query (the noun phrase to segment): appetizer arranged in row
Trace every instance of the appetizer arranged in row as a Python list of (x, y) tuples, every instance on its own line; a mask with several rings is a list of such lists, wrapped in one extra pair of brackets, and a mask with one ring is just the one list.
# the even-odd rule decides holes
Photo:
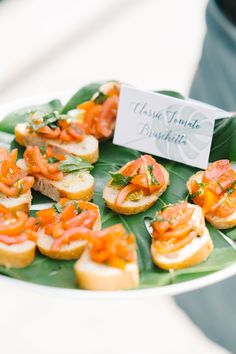
[(68, 260), (77, 260), (74, 268), (77, 281), (79, 286), (85, 289), (94, 290), (120, 290), (132, 288), (137, 286), (139, 282), (139, 272), (137, 260), (135, 236), (127, 233), (121, 224), (114, 225), (101, 231), (101, 222), (99, 208), (93, 203), (61, 199), (59, 203), (55, 204), (50, 208), (36, 212), (36, 218), (28, 217), (25, 213), (17, 211), (15, 216), (5, 206), (0, 205), (0, 264), (10, 268), (22, 268), (27, 266), (34, 260), (36, 245), (42, 254), (53, 259)]
[(114, 211), (121, 214), (136, 214), (144, 211), (150, 208), (165, 191), (169, 183), (169, 174), (165, 168), (161, 164), (157, 163), (155, 159), (149, 155), (144, 155), (137, 159), (126, 163), (118, 172), (111, 172), (111, 179), (106, 186), (103, 193), (103, 197), (105, 200), (107, 206)]
[(205, 221), (203, 211), (201, 207), (183, 201), (176, 204), (169, 205), (160, 211), (157, 212), (151, 223), (152, 229), (152, 240), (151, 253), (154, 263), (159, 267), (163, 269), (170, 270), (188, 267), (195, 265), (207, 259), (213, 249), (213, 244), (208, 230), (205, 225)]
[(236, 174), (230, 164), (229, 160), (220, 160), (211, 163), (205, 171), (199, 171), (191, 177), (187, 183), (187, 188), (194, 203), (202, 207), (206, 218), (216, 229), (227, 229), (236, 226)]
[(28, 213), (31, 203), (32, 196), (31, 195), (31, 188), (34, 183), (34, 179), (32, 176), (28, 176), (26, 171), (18, 166), (17, 165), (17, 161), (18, 149), (15, 149), (10, 152), (4, 148), (0, 148), (0, 203), (9, 209), (13, 213), (20, 211)]
[(93, 167), (89, 162), (73, 155), (65, 155), (56, 154), (51, 147), (40, 146), (34, 145), (36, 146), (28, 146), (24, 153), (24, 159), (18, 160), (17, 165), (21, 167), (22, 171), (27, 171), (28, 174), (34, 177), (33, 189), (42, 193), (55, 201), (59, 201), (60, 198), (65, 197), (71, 199), (76, 199), (86, 201), (92, 200), (94, 189), (94, 179), (89, 173)]

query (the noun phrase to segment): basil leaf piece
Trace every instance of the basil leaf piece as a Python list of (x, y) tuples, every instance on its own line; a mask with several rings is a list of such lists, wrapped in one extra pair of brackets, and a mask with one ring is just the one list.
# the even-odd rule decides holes
[(236, 179), (227, 190), (226, 190), (228, 194), (232, 194), (234, 192), (234, 188), (236, 184)]
[[(28, 115), (28, 116), (27, 120), (29, 125), (32, 130), (37, 131), (43, 127), (47, 126), (51, 128), (51, 129), (55, 129), (57, 128), (57, 124), (59, 120), (65, 120), (69, 118), (71, 118), (67, 115), (60, 115), (58, 111), (54, 111), (49, 113), (44, 114), (41, 112), (36, 111), (36, 112), (31, 111)], [(40, 122), (40, 123), (37, 122), (41, 121)]]
[(51, 157), (47, 159), (48, 163), (51, 163), (49, 164), (59, 162), (59, 160), (55, 157)]
[(149, 173), (151, 178), (151, 185), (160, 185), (160, 184), (154, 175), (153, 171), (154, 167), (153, 165), (149, 165), (148, 168)]
[(95, 99), (94, 100), (95, 103), (98, 104), (103, 104), (109, 96), (100, 91), (99, 91)]
[(39, 148), (41, 153), (43, 156), (46, 155), (46, 146), (40, 146)]
[(111, 174), (112, 180), (112, 184), (114, 184), (120, 186), (124, 186), (128, 185), (128, 184), (132, 178), (131, 176), (124, 176), (120, 173), (114, 172), (109, 172), (110, 176)]
[(56, 203), (52, 205), (52, 207), (56, 212), (60, 214), (61, 213), (63, 208), (62, 207), (59, 203)]
[(94, 168), (93, 167), (88, 161), (76, 156), (68, 155), (66, 155), (66, 159), (62, 162), (58, 168), (61, 171), (65, 173), (69, 173), (76, 172), (83, 170), (90, 171)]

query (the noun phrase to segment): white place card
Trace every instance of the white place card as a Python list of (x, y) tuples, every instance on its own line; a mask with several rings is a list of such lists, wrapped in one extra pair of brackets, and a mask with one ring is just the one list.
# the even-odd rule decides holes
[(229, 114), (215, 107), (191, 100), (182, 100), (156, 93), (141, 90), (124, 85), (122, 85), (120, 95), (116, 126), (113, 143), (117, 145), (128, 147), (147, 153), (183, 163), (189, 165), (201, 168), (207, 168), (213, 133), (215, 119)]

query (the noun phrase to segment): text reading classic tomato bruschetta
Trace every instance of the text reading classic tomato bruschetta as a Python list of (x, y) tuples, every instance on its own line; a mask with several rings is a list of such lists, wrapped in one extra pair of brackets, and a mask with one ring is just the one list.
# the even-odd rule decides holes
[(167, 171), (163, 166), (156, 162), (156, 160), (149, 155), (144, 155), (137, 159), (127, 163), (117, 172), (111, 172), (111, 179), (106, 186), (103, 193), (103, 197), (108, 207), (114, 211), (123, 214), (136, 214), (144, 211), (151, 207), (164, 192), (169, 184), (169, 175)]
[(139, 280), (139, 273), (137, 261), (135, 237), (131, 234), (128, 234), (121, 224), (117, 224), (96, 233), (91, 233), (88, 245), (81, 257), (76, 263), (74, 267), (77, 281), (80, 287), (90, 290), (120, 290), (133, 288), (138, 286)]
[(41, 253), (51, 258), (67, 260), (78, 259), (86, 246), (90, 230), (100, 230), (101, 226), (101, 222), (99, 208), (95, 204), (87, 202), (75, 201), (65, 199), (61, 199), (59, 203), (56, 204), (51, 208), (43, 210), (37, 212), (36, 216), (39, 227), (37, 245)]
[(14, 214), (10, 212), (11, 211), (1, 204), (0, 205), (0, 264), (8, 268), (22, 268), (27, 266), (34, 260), (35, 254), (37, 235), (35, 223), (35, 218), (27, 216), (24, 212), (18, 211)]
[(36, 145), (39, 146), (48, 145), (52, 147), (56, 153), (63, 154), (72, 154), (85, 159), (92, 163), (96, 162), (98, 158), (98, 140), (93, 136), (86, 134), (83, 126), (75, 119), (68, 115), (60, 115), (57, 111), (46, 114), (39, 112), (30, 112), (28, 118), (28, 123), (21, 123), (16, 125), (15, 130), (16, 141), (21, 145), (26, 146)]
[(16, 148), (10, 152), (4, 148), (0, 148), (0, 203), (7, 207), (10, 211), (15, 212), (19, 210), (27, 213), (29, 211), (31, 203), (31, 188), (34, 183), (34, 178), (31, 176), (27, 176), (27, 172), (16, 165), (18, 152)]
[(77, 199), (85, 201), (88, 201), (92, 199), (94, 188), (94, 179), (89, 172), (93, 167), (89, 162), (81, 159), (81, 158), (71, 155), (65, 155), (55, 154), (51, 147), (28, 146), (24, 153), (24, 159), (18, 161), (18, 165), (28, 173), (34, 177), (35, 182), (33, 185), (33, 189), (42, 193), (55, 201), (59, 201), (60, 198), (65, 197), (71, 199)]
[(167, 206), (161, 211), (157, 212), (151, 224), (153, 230), (152, 235), (152, 241), (151, 252), (154, 263), (161, 268), (168, 270), (189, 267), (199, 263), (207, 259), (213, 249), (213, 244), (209, 233), (206, 227), (203, 213), (201, 207), (184, 202), (179, 202), (179, 203)]
[(206, 218), (216, 229), (225, 229), (233, 227), (236, 225), (236, 173), (231, 167), (229, 160), (219, 160), (209, 165), (206, 171), (199, 171), (191, 177), (187, 183), (187, 187), (191, 197), (195, 204), (200, 205), (203, 209)]
[(120, 86), (119, 82), (108, 82), (100, 87), (100, 89), (92, 96), (90, 100), (82, 103), (77, 106), (77, 109), (68, 112), (69, 115), (75, 117), (84, 128), (86, 133), (95, 136), (97, 139), (102, 140), (109, 138), (113, 133), (115, 126), (116, 117), (117, 113), (119, 96)]

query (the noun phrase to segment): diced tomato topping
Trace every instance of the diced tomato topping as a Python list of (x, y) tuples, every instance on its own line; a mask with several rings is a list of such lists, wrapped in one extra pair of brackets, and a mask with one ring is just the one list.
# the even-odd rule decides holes
[(23, 212), (18, 211), (15, 215), (7, 208), (0, 204), (0, 242), (8, 245), (12, 245), (24, 242), (28, 240), (36, 241), (37, 237), (37, 230), (35, 218), (29, 217)]
[(99, 210), (97, 206), (89, 202), (72, 201), (65, 198), (62, 198), (59, 202), (51, 208), (39, 211), (36, 214), (36, 219), (39, 227), (44, 229), (44, 232), (48, 235), (52, 236), (55, 240), (52, 246), (52, 250), (58, 249), (61, 245), (69, 243), (76, 240), (83, 239), (91, 235), (91, 231), (99, 217)]
[[(60, 164), (61, 163), (49, 163), (47, 158), (43, 155), (38, 146), (28, 146), (25, 151), (24, 153), (24, 157), (27, 167), (28, 173), (31, 174), (40, 173), (46, 177), (51, 180), (60, 181), (63, 177), (63, 172), (61, 172), (58, 168)], [(52, 154), (50, 149), (48, 154)], [(46, 156), (47, 154), (48, 147), (46, 150)], [(60, 160), (64, 160), (64, 156), (63, 158)]]
[(153, 231), (152, 236), (154, 240), (154, 244), (157, 249), (160, 253), (167, 253), (172, 252), (183, 247), (193, 239), (197, 234), (194, 230), (194, 225), (192, 221), (192, 216), (194, 212), (194, 208), (186, 202), (181, 202), (176, 204), (169, 206), (157, 213), (156, 218), (152, 224)]
[(16, 162), (18, 153), (18, 149), (15, 149), (10, 152), (5, 148), (1, 148), (0, 151), (0, 193), (1, 193), (8, 197), (17, 197), (21, 194), (23, 194), (29, 191), (33, 185), (34, 181), (33, 177), (27, 177), (27, 172), (16, 166)]
[(198, 184), (195, 180), (191, 182), (191, 188), (193, 196), (193, 202), (203, 207), (204, 214), (211, 213), (220, 216), (224, 217), (229, 215), (233, 213), (236, 209), (236, 201), (231, 195), (234, 191), (236, 187), (235, 183), (236, 181), (236, 175), (235, 171), (231, 168), (229, 160), (219, 160), (209, 165), (203, 175), (202, 181)]
[(134, 262), (136, 259), (136, 254), (135, 252), (136, 248), (135, 239), (133, 234), (128, 234), (124, 228), (121, 224), (117, 224), (107, 228), (100, 232), (97, 232), (94, 236), (90, 241), (91, 248), (90, 249), (90, 255), (93, 261), (99, 263), (104, 263), (109, 266), (116, 267), (121, 269), (125, 269), (127, 263)]

